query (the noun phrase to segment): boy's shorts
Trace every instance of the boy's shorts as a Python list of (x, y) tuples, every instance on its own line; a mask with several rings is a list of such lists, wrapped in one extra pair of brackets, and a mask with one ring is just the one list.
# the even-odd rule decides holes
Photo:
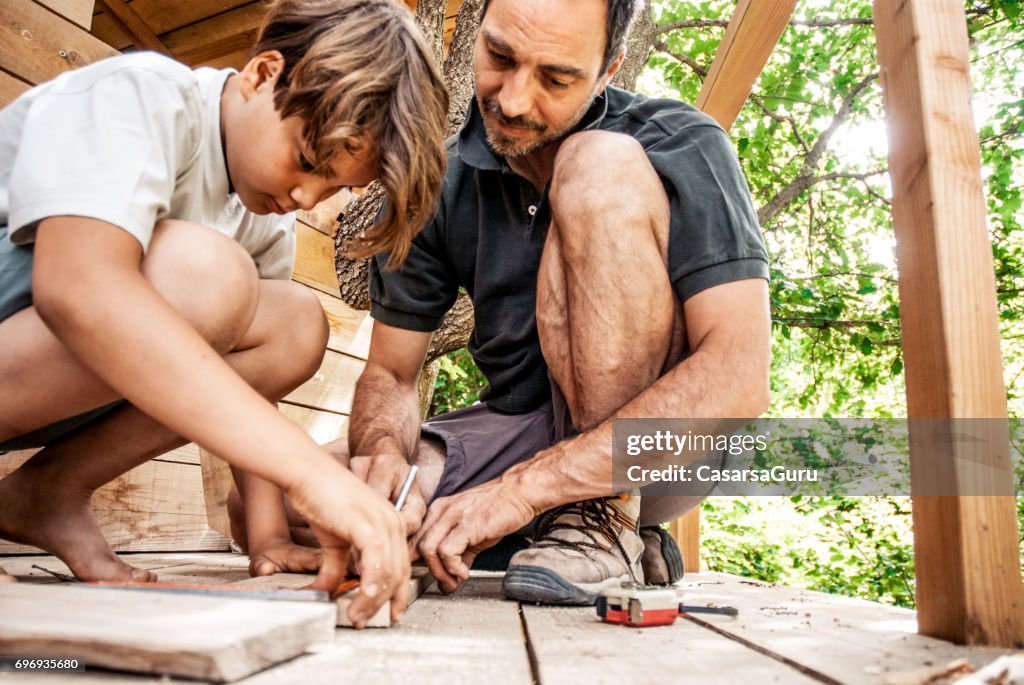
[[(571, 416), (563, 396), (552, 379), (552, 398), (537, 409), (524, 414), (508, 414), (497, 411), (481, 403), (432, 418), (421, 424), (421, 436), (444, 445), (447, 455), (442, 475), (434, 495), (435, 499), (458, 493), (497, 478), (510, 468), (559, 442), (580, 432), (572, 423)], [(708, 494), (714, 484), (695, 482), (673, 486), (672, 495), (697, 502)], [(721, 468), (723, 457), (721, 452), (712, 452), (699, 461), (716, 469)]]
[[(33, 248), (31, 244), (26, 246), (12, 244), (8, 238), (8, 229), (4, 225), (0, 230), (0, 323), (20, 311), (32, 305), (32, 280)], [(0, 443), (0, 452), (43, 447), (108, 413), (120, 405), (121, 401), (114, 403), (68, 418)]]

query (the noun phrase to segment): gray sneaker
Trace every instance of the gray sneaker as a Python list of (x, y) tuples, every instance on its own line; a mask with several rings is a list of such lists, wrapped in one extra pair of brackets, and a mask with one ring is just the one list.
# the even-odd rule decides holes
[(565, 605), (593, 605), (601, 590), (627, 581), (643, 584), (644, 580), (641, 564), (644, 544), (637, 532), (636, 518), (639, 512), (640, 496), (632, 496), (627, 499), (603, 498), (567, 504), (548, 511), (539, 518), (531, 547), (519, 552), (512, 557), (501, 588), (506, 597), (531, 602)]
[(642, 557), (642, 565), (646, 583), (650, 585), (669, 585), (678, 582), (684, 576), (684, 564), (678, 545), (671, 535), (663, 529), (657, 526), (640, 528), (639, 534), (644, 544), (644, 549)]

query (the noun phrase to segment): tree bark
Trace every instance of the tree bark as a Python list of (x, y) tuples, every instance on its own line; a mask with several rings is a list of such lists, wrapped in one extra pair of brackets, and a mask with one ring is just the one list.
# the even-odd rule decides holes
[(612, 81), (613, 85), (631, 91), (635, 89), (636, 82), (649, 57), (654, 44), (656, 33), (651, 13), (651, 0), (646, 1), (635, 22), (627, 42), (626, 57)]

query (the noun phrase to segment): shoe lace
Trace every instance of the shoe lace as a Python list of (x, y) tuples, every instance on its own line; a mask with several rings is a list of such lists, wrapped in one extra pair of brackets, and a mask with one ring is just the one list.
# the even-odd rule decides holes
[[(624, 560), (634, 582), (638, 582), (628, 555), (620, 540), (620, 533), (623, 527), (635, 530), (636, 522), (610, 503), (609, 498), (580, 501), (559, 506), (542, 514), (538, 520), (533, 539), (533, 547), (561, 547), (571, 549), (587, 556), (587, 550), (596, 550), (603, 551), (617, 549)], [(574, 530), (584, 535), (588, 539), (582, 540), (569, 540), (552, 535), (560, 530)], [(564, 516), (573, 514), (579, 516), (580, 520), (578, 524), (558, 520)], [(605, 540), (605, 544), (601, 544), (598, 535)]]

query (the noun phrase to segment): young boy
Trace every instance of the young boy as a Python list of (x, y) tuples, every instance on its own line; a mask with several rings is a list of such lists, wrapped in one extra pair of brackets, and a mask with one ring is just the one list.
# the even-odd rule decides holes
[[(403, 524), (393, 506), (348, 472), (270, 404), (314, 374), (324, 353), (328, 331), (316, 297), (287, 280), (294, 256), (294, 209), (311, 207), (340, 189), (380, 178), (393, 209), (357, 247), (364, 254), (386, 249), (400, 256), (432, 211), (443, 174), (442, 144), (447, 105), (443, 82), (407, 10), (390, 0), (279, 0), (266, 18), (251, 59), (241, 72), (190, 69), (149, 52), (117, 57), (69, 73), (29, 91), (0, 114), (0, 450), (46, 447), (0, 483), (0, 537), (41, 547), (61, 558), (81, 580), (154, 580), (152, 573), (126, 565), (112, 553), (88, 507), (94, 489), (150, 458), (191, 440), (226, 459), (236, 470), (247, 505), (250, 554), (281, 569), (319, 565), (316, 587), (332, 589), (344, 574), (350, 545), (361, 553), (361, 594), (349, 615), (359, 625), (390, 598), (393, 617), (406, 606), (409, 563)], [(311, 523), (322, 549), (315, 560), (289, 544), (281, 490)]]

